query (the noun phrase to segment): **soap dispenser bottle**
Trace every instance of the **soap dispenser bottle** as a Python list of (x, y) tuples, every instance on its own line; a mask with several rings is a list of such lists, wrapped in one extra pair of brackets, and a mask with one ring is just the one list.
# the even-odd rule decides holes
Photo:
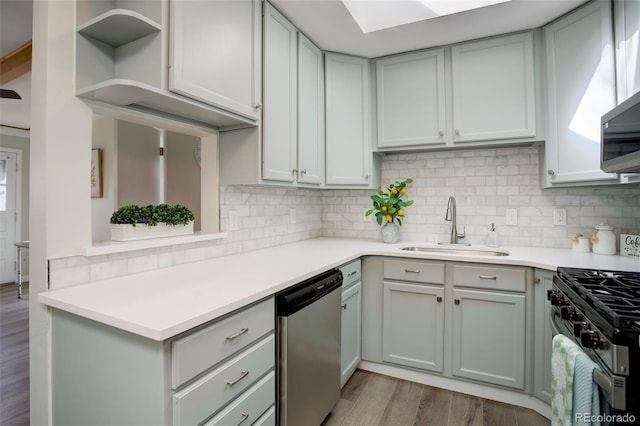
[(491, 223), (490, 228), (490, 229), (487, 233), (485, 240), (485, 244), (489, 247), (493, 247), (495, 248), (500, 246), (500, 242), (499, 233), (496, 231), (494, 223)]

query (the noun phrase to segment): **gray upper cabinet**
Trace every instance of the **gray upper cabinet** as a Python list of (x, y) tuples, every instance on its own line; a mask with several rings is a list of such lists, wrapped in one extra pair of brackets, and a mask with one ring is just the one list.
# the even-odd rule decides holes
[(297, 123), (297, 30), (291, 23), (268, 3), (265, 3), (264, 18), (264, 104), (262, 128), (263, 132), (263, 158), (262, 179), (293, 183), (296, 179), (297, 167), (296, 149)]
[[(236, 74), (240, 66), (256, 64), (255, 57), (234, 60), (232, 66), (216, 59), (224, 50), (236, 50), (236, 37), (228, 35), (217, 43), (206, 37), (197, 47), (191, 45), (199, 36), (210, 37), (208, 21), (202, 25), (174, 17), (174, 21), (188, 24), (189, 31), (184, 28), (170, 28), (169, 2), (162, 0), (142, 1), (76, 1), (76, 13), (78, 25), (76, 29), (76, 95), (86, 99), (153, 113), (161, 112), (178, 120), (201, 123), (221, 129), (256, 126), (256, 113), (248, 110), (254, 106), (252, 95), (260, 94), (260, 67), (249, 67)], [(168, 85), (170, 60), (169, 44), (175, 34), (182, 47), (170, 55), (177, 65), (184, 60), (183, 77), (194, 85), (183, 90), (189, 97), (171, 91)], [(244, 0), (237, 2), (208, 2), (188, 1), (170, 2), (176, 13), (182, 13), (190, 19), (188, 12), (195, 8), (223, 8), (233, 3), (230, 9), (259, 7), (259, 0)], [(255, 23), (255, 15), (247, 15), (244, 23), (234, 17), (230, 18), (234, 25), (245, 25), (241, 28), (230, 27), (259, 36), (259, 27), (248, 28), (248, 22)], [(260, 43), (253, 40), (252, 53), (259, 56)], [(212, 92), (206, 95), (194, 89), (198, 84)], [(247, 110), (239, 107), (238, 102), (248, 104)], [(245, 77), (254, 72), (253, 78), (245, 83)], [(243, 95), (247, 87), (252, 92), (251, 96)], [(210, 96), (215, 90), (219, 96), (215, 99)], [(214, 78), (209, 79), (206, 74), (209, 70)]]
[(322, 184), (324, 175), (324, 66), (322, 52), (307, 38), (302, 34), (298, 32), (298, 104), (297, 127), (298, 131), (297, 140), (297, 162), (298, 168), (297, 179), (299, 184)]
[(620, 103), (634, 94), (640, 91), (640, 56), (638, 53), (638, 35), (640, 32), (640, 2), (636, 0), (618, 0), (613, 3), (614, 9), (615, 34), (616, 46), (616, 63), (618, 90), (618, 103)]
[(373, 187), (373, 161), (371, 136), (370, 65), (368, 59), (341, 54), (327, 53), (325, 57), (326, 95), (326, 185)]
[(261, 6), (259, 0), (249, 0), (227, 1), (170, 1), (170, 50), (169, 89), (175, 92), (202, 102), (227, 109), (254, 119), (258, 118), (260, 112), (261, 94), (261, 58), (260, 54), (261, 34)]
[(536, 114), (533, 39), (533, 34), (529, 32), (456, 45), (451, 48), (453, 127), (453, 144), (470, 141), (530, 138), (536, 137)]
[(378, 148), (388, 148), (403, 146), (430, 145), (441, 145), (445, 143), (446, 120), (444, 48), (376, 60), (377, 108)]
[(600, 171), (600, 117), (616, 104), (613, 31), (612, 26), (611, 5), (610, 1), (595, 1), (552, 23), (544, 28), (547, 86), (547, 115), (546, 166), (547, 186), (566, 183), (587, 182), (594, 184), (599, 182), (618, 183), (618, 175)]
[(524, 142), (531, 143), (538, 135), (533, 32), (526, 32), (454, 45), (449, 47), (399, 55), (376, 60), (378, 150), (423, 149), (467, 146), (498, 145), (502, 143)]

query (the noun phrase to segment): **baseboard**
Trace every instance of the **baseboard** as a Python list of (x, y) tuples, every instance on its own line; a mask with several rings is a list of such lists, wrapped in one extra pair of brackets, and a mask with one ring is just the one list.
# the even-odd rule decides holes
[(535, 397), (522, 393), (454, 379), (406, 369), (385, 364), (380, 364), (367, 361), (362, 361), (357, 365), (360, 369), (397, 378), (427, 385), (452, 391), (510, 404), (530, 409), (549, 419), (551, 418), (551, 408), (549, 405)]

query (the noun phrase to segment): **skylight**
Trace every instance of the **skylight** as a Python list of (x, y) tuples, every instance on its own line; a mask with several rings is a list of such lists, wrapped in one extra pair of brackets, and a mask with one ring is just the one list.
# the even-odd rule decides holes
[(367, 33), (389, 28), (438, 17), (484, 7), (512, 0), (342, 0), (348, 10), (363, 32)]

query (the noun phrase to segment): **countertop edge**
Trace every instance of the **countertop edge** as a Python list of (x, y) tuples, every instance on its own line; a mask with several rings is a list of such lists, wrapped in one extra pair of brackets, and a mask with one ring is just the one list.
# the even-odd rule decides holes
[[(575, 253), (570, 250), (521, 247), (502, 247), (510, 252), (510, 256), (487, 256), (434, 253), (404, 252), (401, 247), (409, 245), (434, 245), (408, 242), (385, 244), (374, 241), (332, 238), (316, 238), (269, 248), (211, 259), (138, 274), (40, 293), (36, 296), (40, 303), (124, 330), (153, 340), (162, 341), (246, 306), (274, 295), (278, 292), (300, 281), (363, 256), (378, 256), (518, 266), (555, 271), (558, 266), (581, 267), (594, 267), (602, 269), (620, 269), (620, 265), (634, 271), (640, 271), (640, 259), (599, 255), (591, 253)], [(218, 268), (240, 266), (247, 262), (253, 262), (254, 267), (243, 270), (239, 277), (233, 277), (231, 272)], [(193, 283), (175, 283), (170, 280), (187, 272), (194, 276)], [(175, 302), (177, 312), (162, 314)], [(311, 259), (304, 255), (305, 250), (319, 253)], [(189, 296), (197, 307), (193, 313), (189, 309)], [(205, 297), (220, 296), (220, 301), (207, 302)], [(300, 267), (287, 263), (288, 257), (294, 262), (299, 261)], [(167, 280), (158, 284), (149, 282), (160, 278)], [(111, 294), (118, 291), (126, 292), (124, 296)], [(209, 274), (215, 271), (218, 275), (212, 279)], [(158, 294), (148, 294), (156, 289)], [(256, 285), (255, 281), (265, 281)]]

